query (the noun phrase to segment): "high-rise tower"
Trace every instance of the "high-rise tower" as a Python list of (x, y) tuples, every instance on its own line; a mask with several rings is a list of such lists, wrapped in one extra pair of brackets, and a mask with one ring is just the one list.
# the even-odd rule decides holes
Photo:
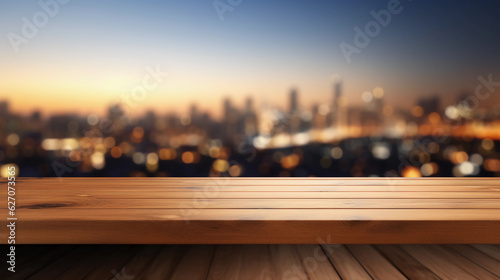
[(298, 94), (296, 89), (292, 89), (290, 93), (290, 114), (292, 115), (297, 113), (298, 111)]
[(343, 108), (342, 85), (342, 81), (339, 76), (335, 75), (333, 79), (333, 102), (331, 112), (331, 122), (332, 126), (339, 127), (343, 125), (343, 115), (344, 111)]

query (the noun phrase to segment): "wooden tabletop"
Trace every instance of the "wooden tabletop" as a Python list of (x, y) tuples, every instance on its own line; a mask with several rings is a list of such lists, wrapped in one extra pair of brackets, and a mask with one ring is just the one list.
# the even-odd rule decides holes
[[(500, 180), (492, 178), (436, 178), (430, 179), (372, 178), (114, 178), (16, 178), (16, 243), (21, 244), (302, 244), (332, 243), (355, 244), (442, 244), (500, 243)], [(3, 190), (0, 205), (3, 210), (7, 208), (7, 192)], [(2, 225), (0, 235), (1, 243), (6, 244), (7, 228)], [(9, 213), (6, 209), (2, 214), (5, 222)]]

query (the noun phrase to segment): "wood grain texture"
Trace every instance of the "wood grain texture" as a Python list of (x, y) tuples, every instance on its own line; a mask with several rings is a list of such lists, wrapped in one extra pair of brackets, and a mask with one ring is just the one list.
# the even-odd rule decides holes
[(439, 280), (440, 278), (410, 255), (399, 247), (391, 245), (379, 245), (375, 247), (385, 258), (407, 277), (410, 279), (421, 280)]
[(236, 245), (232, 246), (227, 245), (223, 246), (218, 246), (213, 257), (212, 263), (207, 279), (211, 280), (220, 279), (239, 279), (240, 275), (241, 268), (243, 264), (242, 256), (243, 254), (241, 245)]
[(198, 246), (189, 246), (186, 251), (173, 273), (169, 279), (174, 280), (185, 280), (183, 279), (201, 280), (206, 279), (209, 271), (213, 256), (215, 248), (215, 246), (207, 245), (200, 245)]
[(272, 258), (274, 266), (275, 278), (278, 279), (309, 279), (303, 260), (297, 249), (297, 247), (293, 245), (270, 245), (271, 258)]
[(102, 209), (110, 208), (159, 209), (175, 209), (192, 204), (191, 208), (220, 209), (350, 209), (365, 208), (388, 209), (435, 209), (439, 208), (446, 209), (500, 209), (500, 199), (410, 199), (321, 199), (205, 199), (196, 200), (190, 199), (157, 199), (153, 198), (147, 199), (142, 198), (136, 199), (106, 199), (86, 197), (72, 197), (68, 198), (46, 198), (42, 205), (39, 198), (26, 198), (18, 202), (17, 208), (37, 209), (44, 208), (45, 205), (57, 205), (57, 209), (66, 208), (74, 208), (89, 209), (93, 208)]
[(168, 279), (172, 276), (179, 264), (183, 256), (188, 248), (184, 246), (178, 246), (176, 245), (167, 247), (163, 250), (150, 262), (148, 266), (137, 275), (136, 275), (138, 279)]
[(490, 246), (482, 244), (477, 244), (479, 245), (473, 245), (473, 247), (494, 258), (499, 261), (500, 261), (500, 246)]
[(360, 263), (362, 263), (364, 268), (370, 275), (376, 279), (397, 280), (404, 280), (407, 278), (387, 260), (380, 255), (373, 247), (365, 245), (349, 245), (347, 247), (350, 251)]
[(396, 198), (407, 199), (449, 199), (453, 198), (478, 199), (496, 199), (500, 198), (500, 192), (458, 192), (454, 191), (444, 192), (400, 192), (396, 191), (380, 192), (279, 192), (251, 192), (201, 191), (176, 192), (152, 191), (145, 192), (141, 191), (120, 190), (118, 188), (113, 191), (106, 191), (79, 189), (68, 190), (64, 189), (47, 191), (45, 190), (17, 190), (17, 194), (29, 198), (35, 198), (41, 201), (46, 199), (61, 198), (91, 198), (114, 199), (184, 199), (199, 200), (216, 198), (217, 199), (306, 199), (342, 199), (346, 198), (357, 199), (392, 199)]
[[(296, 178), (285, 178), (281, 177), (277, 178), (244, 178), (212, 177), (208, 178), (190, 177), (183, 177), (165, 178), (161, 177), (139, 178), (128, 178), (106, 177), (93, 178), (91, 177), (83, 177), (81, 178), (48, 178), (54, 181), (46, 183), (51, 185), (55, 184), (66, 185), (68, 180), (76, 180), (86, 183), (87, 185), (96, 183), (109, 182), (114, 183), (118, 179), (126, 179), (121, 184), (144, 185), (156, 184), (160, 185), (164, 184), (166, 180), (176, 184), (199, 185), (220, 185), (224, 184), (241, 185), (247, 186), (252, 185), (279, 185), (283, 186), (298, 185), (365, 185), (369, 186), (406, 185), (435, 185), (456, 186), (460, 185), (465, 186), (480, 184), (478, 185), (498, 186), (498, 178), (409, 178), (387, 177), (382, 178), (366, 177), (360, 177), (314, 178), (314, 179), (302, 177)], [(18, 181), (38, 181), (39, 178), (25, 178), (18, 178)], [(39, 182), (39, 185), (44, 184)]]
[(303, 266), (306, 272), (310, 279), (327, 280), (341, 280), (336, 271), (323, 251), (321, 245), (297, 245), (297, 249), (299, 254), (303, 261)]
[[(17, 244), (269, 244), (318, 244), (318, 238), (329, 237), (334, 243), (351, 244), (469, 244), (500, 243), (500, 180), (492, 178), (438, 178), (434, 179), (378, 178), (214, 178), (62, 178), (18, 178), (16, 185)], [(5, 196), (0, 202), (2, 209), (8, 205)], [(0, 234), (7, 235), (7, 227), (1, 227)]]
[(498, 261), (488, 255), (483, 253), (480, 251), (475, 249), (470, 246), (464, 245), (448, 245), (444, 247), (449, 250), (455, 254), (458, 254), (464, 257), (494, 274), (498, 277), (500, 277), (500, 266), (498, 263)]
[(462, 268), (460, 264), (455, 263), (431, 248), (426, 246), (410, 245), (401, 245), (405, 251), (441, 278), (444, 279), (462, 279), (466, 280), (471, 279), (479, 279), (472, 275)]
[[(104, 245), (94, 245), (78, 246), (73, 245), (29, 246), (19, 246), (17, 258), (17, 275), (5, 270), (0, 272), (0, 279), (60, 279), (64, 280), (89, 279), (129, 280), (134, 279), (163, 279), (272, 280), (317, 280), (332, 279), (336, 280), (407, 279), (417, 280), (438, 279), (500, 279), (480, 263), (486, 259), (490, 268), (500, 267), (500, 261), (491, 258), (468, 245), (431, 245), (416, 245), (404, 246), (412, 255), (396, 245), (371, 246), (367, 245), (344, 245), (327, 244), (323, 245), (214, 245), (122, 245), (118, 246)], [(481, 245), (487, 250), (494, 245)], [(436, 276), (433, 271), (441, 276)]]
[(36, 273), (29, 278), (26, 278), (31, 280), (40, 279), (55, 279), (61, 276), (66, 271), (71, 268), (74, 264), (80, 261), (87, 255), (91, 253), (93, 248), (89, 246), (84, 246), (82, 245), (70, 251), (63, 257), (59, 258), (51, 263), (44, 267)]
[(357, 260), (345, 246), (338, 244), (334, 246), (327, 245), (323, 245), (324, 250), (341, 277), (344, 279), (358, 279), (363, 280), (368, 279), (372, 279), (361, 263)]

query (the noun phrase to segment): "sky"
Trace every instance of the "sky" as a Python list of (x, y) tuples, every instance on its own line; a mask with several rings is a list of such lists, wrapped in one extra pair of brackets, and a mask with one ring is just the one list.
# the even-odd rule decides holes
[[(354, 46), (355, 26), (363, 30), (375, 17), (370, 13), (388, 9), (389, 0), (364, 1), (358, 0), (303, 1), (295, 0), (243, 0), (220, 18), (211, 0), (121, 1), (73, 0), (66, 4), (58, 4), (59, 9), (33, 36), (17, 46), (17, 53), (11, 43), (13, 34), (23, 36), (23, 17), (33, 23), (33, 16), (44, 12), (38, 1), (16, 0), (0, 0), (0, 100), (7, 99), (13, 111), (28, 113), (35, 109), (47, 114), (74, 112), (103, 114), (109, 104), (132, 92), (136, 86), (141, 85), (149, 67), (168, 72), (169, 76), (138, 103), (135, 110), (138, 114), (148, 110), (183, 113), (193, 103), (217, 116), (221, 116), (223, 99), (227, 97), (242, 108), (246, 97), (253, 97), (257, 106), (264, 104), (286, 108), (288, 92), (293, 88), (298, 88), (300, 104), (305, 110), (315, 103), (332, 103), (332, 75), (341, 75), (348, 105), (361, 104), (361, 93), (380, 86), (384, 89), (386, 102), (403, 108), (411, 106), (420, 98), (438, 94), (445, 105), (454, 103), (463, 91), (473, 91), (479, 82), (477, 77), (491, 75), (500, 81), (500, 31), (499, 2), (494, 0), (472, 1), (420, 1), (399, 0), (400, 13), (391, 15), (391, 20), (362, 48), (347, 61), (340, 45), (344, 43)], [(483, 106), (499, 105), (498, 94)], [(226, 4), (239, 2), (220, 0)], [(56, 0), (41, 0), (48, 3)]]

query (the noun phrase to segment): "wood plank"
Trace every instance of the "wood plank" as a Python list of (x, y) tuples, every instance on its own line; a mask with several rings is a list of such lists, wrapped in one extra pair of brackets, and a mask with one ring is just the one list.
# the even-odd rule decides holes
[(265, 280), (276, 279), (274, 273), (273, 263), (271, 259), (270, 249), (268, 245), (249, 245), (245, 246), (239, 245), (218, 245), (213, 259), (209, 274), (207, 279), (236, 279), (249, 280), (260, 279)]
[(172, 275), (169, 279), (172, 280), (183, 280), (187, 279), (194, 280), (202, 280), (206, 279), (209, 271), (212, 260), (214, 254), (215, 246), (209, 245), (204, 245), (192, 246), (193, 245), (187, 247), (186, 253), (182, 257), (179, 263), (176, 267)]
[(363, 267), (349, 251), (345, 246), (341, 245), (336, 246), (322, 245), (325, 252), (334, 266), (339, 275), (344, 279), (352, 279), (367, 280), (372, 279)]
[[(500, 248), (499, 246), (487, 245), (482, 244), (478, 244), (476, 245), (472, 245), (473, 247), (490, 256), (494, 258), (499, 261), (500, 261)], [(489, 242), (483, 242), (486, 243), (491, 243)]]
[[(24, 229), (16, 234), (19, 243), (89, 243), (93, 244), (101, 242), (114, 244), (119, 243), (129, 244), (134, 243), (152, 244), (157, 243), (192, 243), (203, 244), (232, 243), (253, 244), (284, 243), (316, 243), (316, 236), (336, 235), (337, 243), (444, 243), (499, 243), (499, 237), (497, 233), (500, 226), (499, 222), (491, 219), (500, 219), (499, 210), (483, 209), (466, 210), (462, 209), (450, 209), (446, 211), (432, 211), (424, 209), (331, 209), (327, 210), (305, 209), (274, 209), (270, 210), (258, 209), (198, 209), (192, 213), (184, 213), (178, 210), (157, 209), (67, 209), (63, 211), (56, 209), (18, 209), (19, 224)], [(143, 238), (144, 227), (148, 228), (147, 238)], [(121, 235), (115, 234), (118, 228)]]
[(463, 269), (460, 265), (453, 262), (447, 259), (440, 255), (434, 254), (437, 252), (430, 250), (427, 246), (409, 245), (400, 245), (404, 250), (437, 275), (443, 279), (462, 279), (466, 280), (473, 279), (478, 279)]
[(402, 274), (386, 259), (378, 252), (372, 247), (368, 245), (348, 245), (347, 248), (362, 265), (365, 269), (374, 279), (397, 280), (406, 280), (406, 277)]
[(300, 256), (295, 245), (270, 245), (270, 251), (274, 266), (275, 279), (310, 279), (303, 265), (303, 261)]
[(128, 199), (106, 199), (86, 197), (71, 197), (69, 198), (24, 198), (18, 201), (17, 208), (22, 209), (56, 208), (61, 209), (71, 208), (75, 209), (82, 208), (90, 209), (94, 208), (105, 209), (109, 208), (168, 209), (190, 208), (199, 209), (351, 209), (363, 209), (367, 208), (390, 209), (486, 209), (500, 209), (500, 199), (195, 199)]
[(227, 245), (220, 245), (216, 247), (214, 256), (207, 279), (209, 280), (222, 279), (239, 279), (240, 273), (240, 268), (242, 264), (242, 260), (243, 248), (241, 245), (235, 245), (231, 246)]
[[(124, 276), (128, 273), (124, 267), (125, 264), (135, 256), (139, 249), (139, 246), (121, 246), (116, 250), (110, 251), (104, 250), (109, 253), (97, 259), (106, 259), (106, 263), (101, 261), (98, 265), (94, 266), (90, 272), (81, 279), (96, 280), (119, 278), (125, 278)], [(97, 258), (95, 254), (94, 257)]]
[(407, 277), (410, 279), (421, 280), (439, 280), (440, 278), (410, 255), (399, 247), (392, 245), (375, 245), (376, 249), (383, 255), (399, 270)]
[(170, 184), (164, 184), (156, 186), (150, 184), (140, 185), (123, 185), (119, 184), (113, 185), (104, 185), (100, 184), (88, 185), (83, 182), (78, 182), (62, 185), (55, 184), (39, 185), (24, 185), (18, 182), (17, 186), (21, 186), (20, 191), (36, 190), (51, 191), (49, 190), (57, 191), (62, 189), (94, 192), (95, 191), (116, 191), (117, 189), (126, 191), (137, 192), (163, 191), (166, 192), (189, 192), (198, 191), (221, 192), (280, 192), (284, 191), (289, 192), (343, 192), (347, 191), (352, 192), (388, 192), (392, 191), (405, 192), (447, 192), (451, 191), (468, 192), (476, 192), (480, 191), (495, 192), (500, 192), (500, 186), (478, 186), (474, 185), (462, 186), (436, 186), (432, 185), (412, 186), (337, 186), (333, 185), (317, 186), (302, 185), (292, 186), (274, 186), (270, 185), (254, 186), (244, 186), (224, 185), (215, 187), (207, 186), (178, 186)]
[[(264, 280), (275, 279), (390, 279), (404, 274), (408, 279), (500, 279), (487, 271), (498, 269), (500, 262), (468, 245), (459, 246), (425, 245), (405, 245), (401, 247), (394, 245), (371, 246), (326, 244), (322, 245), (253, 245), (215, 246), (215, 248), (221, 247), (217, 260), (213, 259), (214, 246), (203, 245), (195, 246), (190, 245), (174, 246), (170, 245), (140, 246), (135, 245), (107, 246), (34, 246), (18, 245), (20, 263), (29, 258), (29, 252), (42, 251), (41, 260), (33, 259), (27, 265), (17, 266), (18, 272), (14, 274), (2, 272), (0, 279), (27, 279), (61, 279), (65, 280), (90, 279), (208, 279), (207, 273), (211, 275), (210, 279), (260, 279)], [(497, 250), (498, 245), (482, 245), (479, 247)], [(397, 272), (388, 274), (388, 269)], [(439, 278), (430, 269), (439, 273)], [(119, 260), (129, 258), (126, 262)], [(411, 254), (405, 251), (408, 247)], [(329, 244), (332, 238), (327, 238)]]
[(162, 246), (162, 250), (146, 268), (136, 275), (134, 279), (169, 279), (174, 272), (179, 263), (187, 248), (184, 246), (172, 245), (174, 246)]
[(338, 275), (332, 264), (324, 253), (320, 245), (296, 245), (299, 254), (302, 260), (303, 266), (308, 275), (311, 280), (339, 280), (341, 279)]
[[(45, 245), (26, 245), (22, 244), (20, 245), (16, 245), (16, 267), (22, 267), (29, 266), (29, 263), (34, 262), (40, 258), (53, 248), (51, 246)], [(0, 272), (0, 279), (4, 279), (8, 275), (11, 273), (5, 269)], [(8, 249), (10, 250), (10, 245), (3, 244), (0, 247), (5, 248), (6, 254)], [(71, 245), (66, 245), (71, 249), (77, 246)], [(5, 260), (7, 260), (7, 256), (5, 256)]]
[[(24, 280), (36, 274), (40, 270), (55, 261), (62, 256), (64, 256), (74, 249), (74, 247), (70, 246), (57, 247), (52, 250), (46, 250), (48, 246), (44, 246), (43, 245), (44, 249), (42, 253), (37, 259), (31, 258), (29, 262), (21, 266), (18, 263), (16, 266), (16, 273), (9, 272), (5, 266), (4, 266), (0, 274), (1, 279), (9, 279), (15, 280), (20, 279)], [(16, 256), (19, 257), (19, 255)]]
[(165, 184), (182, 184), (190, 186), (197, 185), (226, 185), (230, 184), (247, 186), (256, 185), (294, 186), (299, 185), (319, 186), (326, 185), (349, 185), (384, 186), (391, 185), (398, 186), (433, 185), (456, 186), (466, 186), (478, 184), (485, 186), (498, 186), (500, 182), (495, 178), (460, 178), (458, 181), (457, 178), (422, 178), (374, 177), (366, 178), (360, 177), (354, 178), (350, 177), (326, 178), (317, 177), (313, 178), (300, 177), (292, 178), (258, 178), (254, 177), (250, 178), (238, 177), (232, 178), (222, 177), (194, 178), (185, 177), (169, 178), (161, 177), (135, 178), (129, 177), (125, 178), (109, 177), (92, 178), (88, 177), (80, 178), (32, 178), (22, 177), (17, 179), (17, 182), (26, 183), (32, 183), (40, 185), (45, 184), (59, 184), (64, 185), (82, 182), (88, 185), (106, 183), (115, 185), (117, 181), (122, 185), (151, 185), (155, 184), (160, 185)]
[(58, 197), (90, 197), (112, 199), (141, 198), (169, 198), (173, 199), (184, 198), (207, 199), (211, 198), (224, 199), (234, 198), (235, 199), (267, 199), (274, 198), (278, 199), (285, 198), (294, 198), (298, 199), (313, 198), (343, 198), (360, 199), (364, 198), (369, 199), (375, 198), (380, 199), (405, 198), (434, 198), (438, 199), (459, 198), (494, 199), (500, 198), (500, 192), (401, 192), (394, 191), (384, 192), (220, 192), (202, 191), (174, 192), (154, 191), (144, 192), (121, 190), (110, 191), (102, 190), (87, 191), (59, 190), (48, 191), (24, 190), (17, 190), (18, 200), (22, 200), (21, 197), (29, 197), (43, 199)]
[(113, 280), (126, 279), (126, 276), (134, 277), (136, 280), (136, 276), (140, 274), (148, 267), (150, 263), (153, 263), (162, 250), (168, 246), (160, 246), (146, 245), (144, 246), (140, 246), (136, 254), (126, 263), (125, 263), (123, 267), (117, 271), (121, 277), (116, 277), (116, 275), (112, 275), (109, 279)]
[[(169, 209), (53, 209), (18, 209), (17, 214), (19, 227), (24, 229), (17, 232), (17, 243), (22, 244), (39, 243), (43, 244), (96, 243), (124, 244), (139, 243), (147, 244), (164, 243), (183, 244), (181, 243), (196, 244), (239, 243), (244, 244), (295, 243), (316, 243), (316, 237), (332, 234), (338, 243), (425, 243), (500, 243), (498, 232), (500, 228), (500, 210), (488, 209), (448, 209), (444, 212), (430, 209), (198, 209), (188, 211)], [(144, 228), (148, 228), (148, 234), (144, 236)]]
[[(54, 261), (43, 268), (27, 279), (33, 280), (36, 279), (55, 279), (62, 275), (66, 271), (71, 268), (74, 264), (79, 262), (81, 260), (87, 255), (96, 249), (92, 246), (78, 246), (70, 251), (65, 255), (59, 256), (59, 258)], [(54, 248), (47, 248), (48, 250), (52, 250)]]
[(446, 245), (445, 247), (450, 250), (456, 254), (459, 254), (464, 257), (494, 274), (498, 277), (500, 277), (500, 265), (499, 261), (488, 255), (468, 245)]
[(241, 221), (245, 220), (270, 221), (342, 221), (346, 222), (351, 221), (431, 221), (487, 221), (499, 226), (500, 216), (500, 209), (448, 209), (444, 211), (435, 211), (435, 209), (187, 209), (188, 213), (181, 209), (138, 209), (130, 208), (108, 209), (101, 209), (69, 208), (61, 209), (55, 208), (29, 209), (17, 209), (17, 216), (20, 223), (48, 221), (148, 221), (183, 221), (187, 219), (194, 221)]
[[(482, 243), (499, 243), (498, 225), (490, 222), (466, 221), (326, 221), (275, 221), (268, 223), (261, 221), (242, 220), (238, 221), (175, 221), (163, 222), (153, 221), (64, 221), (35, 221), (22, 224), (23, 231), (18, 231), (17, 244), (170, 244), (316, 244), (318, 236), (325, 236), (332, 235), (336, 243), (353, 244), (459, 244)], [(143, 233), (147, 227), (147, 235)]]
[[(215, 244), (220, 243), (316, 243), (316, 237), (332, 235), (336, 243), (447, 243), (500, 243), (499, 231), (500, 227), (500, 193), (497, 179), (478, 180), (464, 179), (400, 179), (384, 178), (346, 179), (277, 178), (272, 179), (184, 178), (65, 178), (60, 181), (56, 178), (48, 179), (19, 178), (16, 196), (19, 231), (17, 237), (19, 243), (69, 243), (73, 242), (96, 243), (199, 243)], [(0, 236), (8, 233), (5, 227), (0, 229)], [(0, 201), (0, 207), (6, 203), (5, 199)]]
[[(108, 260), (114, 264), (113, 267), (105, 266), (110, 270), (104, 270), (104, 275), (99, 275), (103, 278), (100, 279), (108, 279), (113, 276), (111, 269), (121, 270), (120, 268), (115, 266), (121, 265), (116, 263), (116, 256), (126, 254), (132, 255), (133, 251), (130, 250), (130, 246), (95, 246), (94, 250), (84, 255), (82, 259), (78, 263), (78, 265), (71, 267), (71, 269), (66, 270), (63, 274), (55, 279), (62, 280), (69, 280), (90, 279), (86, 277), (95, 272), (95, 270), (103, 267), (103, 260), (106, 260), (106, 264), (108, 264)], [(59, 247), (67, 247), (65, 246), (56, 246)]]
[(248, 245), (243, 247), (244, 248), (241, 260), (240, 271), (240, 279), (253, 279), (270, 280), (275, 279), (274, 269), (269, 245)]
[(436, 245), (428, 245), (424, 248), (428, 248), (433, 254), (456, 264), (460, 266), (461, 268), (479, 279), (490, 280), (499, 280), (496, 276), (482, 267), (478, 265), (459, 254), (457, 254), (453, 251), (448, 250), (442, 246)]

